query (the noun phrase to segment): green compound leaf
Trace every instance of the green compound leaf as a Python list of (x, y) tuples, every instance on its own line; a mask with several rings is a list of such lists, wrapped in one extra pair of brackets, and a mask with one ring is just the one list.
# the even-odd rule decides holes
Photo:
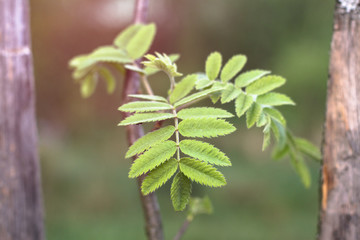
[(253, 102), (253, 97), (248, 95), (244, 93), (241, 93), (238, 97), (235, 102), (235, 107), (236, 115), (240, 118), (251, 106)]
[(130, 102), (125, 104), (118, 108), (119, 111), (128, 112), (148, 112), (164, 110), (169, 110), (173, 108), (170, 104), (160, 102), (140, 101), (133, 101), (135, 102)]
[(206, 90), (195, 93), (191, 95), (180, 100), (174, 104), (174, 108), (175, 106), (176, 108), (187, 103), (191, 102), (195, 100), (198, 100), (212, 93), (220, 91), (224, 88), (222, 87), (213, 87), (213, 88)]
[(268, 122), (264, 128), (263, 132), (264, 134), (262, 149), (263, 152), (270, 144), (271, 138), (271, 119), (268, 119)]
[(146, 150), (156, 144), (166, 140), (170, 138), (173, 134), (175, 131), (175, 127), (173, 126), (167, 126), (165, 127), (164, 127), (149, 133), (140, 138), (131, 145), (127, 152), (125, 157), (128, 158), (140, 153)]
[(154, 23), (146, 25), (142, 25), (140, 29), (135, 33), (133, 37), (130, 38), (126, 46), (126, 50), (129, 56), (133, 59), (137, 59), (143, 56), (149, 49), (153, 41), (155, 35), (156, 29), (156, 27)]
[(273, 120), (271, 123), (271, 128), (274, 134), (277, 141), (278, 141), (277, 146), (279, 148), (283, 148), (285, 146), (287, 138), (286, 130), (282, 124), (276, 120)]
[(283, 94), (271, 92), (257, 97), (256, 101), (258, 104), (271, 106), (290, 105), (295, 105), (295, 103), (287, 96)]
[(128, 117), (119, 123), (118, 126), (123, 126), (130, 125), (147, 122), (152, 122), (174, 118), (174, 115), (169, 113), (137, 113)]
[(179, 83), (176, 84), (174, 89), (170, 95), (169, 98), (170, 103), (173, 103), (181, 99), (187, 95), (191, 92), (194, 86), (197, 79), (197, 75), (195, 74), (190, 74), (192, 75), (188, 75), (182, 79)]
[(125, 29), (116, 37), (113, 44), (121, 49), (125, 49), (130, 40), (131, 40), (143, 25), (139, 24), (134, 24), (132, 25), (131, 25)]
[[(145, 73), (145, 75), (150, 76), (160, 71), (161, 71), (161, 69), (152, 67), (146, 67), (143, 69)], [(171, 61), (173, 63), (179, 59), (180, 57), (180, 55), (178, 54), (171, 54), (169, 55), (168, 56), (168, 57)]]
[(179, 165), (180, 167), (180, 171), (186, 176), (192, 180), (201, 184), (206, 185), (212, 187), (218, 187), (226, 185), (226, 181), (223, 175), (212, 166), (201, 161), (195, 159), (187, 158), (182, 158)]
[(218, 52), (214, 52), (210, 54), (207, 59), (206, 62), (205, 69), (207, 77), (208, 75), (209, 80), (215, 80), (219, 74), (221, 68), (222, 62), (222, 57), (220, 53)]
[(250, 128), (258, 121), (261, 115), (262, 111), (262, 109), (260, 105), (255, 102), (254, 102), (249, 109), (246, 114), (246, 119), (247, 127)]
[(175, 175), (171, 187), (171, 193), (170, 193), (173, 206), (175, 211), (183, 211), (188, 203), (190, 198), (191, 190), (191, 182), (183, 173), (179, 172)]
[(172, 158), (171, 159), (165, 162), (156, 168), (149, 172), (142, 183), (141, 188), (142, 194), (146, 195), (154, 191), (159, 188), (167, 182), (175, 173), (178, 168), (178, 163), (176, 159)]
[(97, 79), (94, 75), (95, 74), (89, 74), (89, 75), (85, 77), (81, 83), (81, 89), (80, 89), (82, 97), (85, 98), (87, 98), (91, 96), (94, 92), (95, 91), (98, 80)]
[(200, 73), (197, 74), (197, 79), (195, 83), (195, 88), (198, 90), (200, 90), (210, 86), (215, 82), (211, 80), (210, 81), (207, 75)]
[(203, 198), (191, 198), (189, 203), (188, 218), (193, 219), (194, 217), (195, 216), (201, 214), (212, 214), (213, 210), (213, 207), (211, 202), (208, 196), (207, 196)]
[(129, 178), (134, 178), (139, 176), (155, 168), (172, 157), (176, 151), (177, 147), (175, 142), (171, 141), (164, 141), (154, 146), (144, 153), (137, 158), (132, 165), (129, 174)]
[(233, 84), (228, 84), (226, 88), (223, 91), (221, 97), (221, 103), (226, 103), (231, 101), (238, 97), (243, 91), (241, 89), (235, 88)]
[(279, 87), (285, 84), (286, 80), (282, 77), (273, 75), (269, 75), (261, 78), (257, 80), (251, 84), (246, 88), (246, 91), (248, 94), (261, 95), (271, 91), (274, 89)]
[(314, 145), (310, 142), (305, 139), (301, 138), (295, 138), (295, 142), (297, 149), (307, 155), (316, 160), (321, 160), (322, 156), (320, 150)]
[(263, 111), (274, 119), (278, 121), (284, 126), (286, 126), (286, 121), (282, 114), (281, 113), (281, 112), (274, 108), (263, 108)]
[(180, 145), (180, 150), (184, 153), (190, 156), (208, 163), (221, 166), (231, 166), (231, 162), (230, 162), (228, 157), (222, 152), (219, 149), (208, 143), (203, 142), (194, 140), (182, 140), (179, 145)]
[(133, 60), (127, 56), (125, 52), (112, 46), (104, 46), (98, 48), (91, 53), (88, 57), (89, 60), (97, 61), (110, 62), (114, 62), (123, 64), (125, 63), (129, 63), (133, 62)]
[(181, 119), (196, 118), (204, 117), (209, 118), (230, 118), (234, 115), (230, 113), (225, 110), (220, 108), (206, 107), (197, 107), (195, 108), (189, 108), (180, 110), (177, 114), (177, 117)]
[(107, 68), (103, 67), (99, 69), (99, 73), (101, 77), (105, 80), (107, 88), (107, 92), (110, 94), (114, 92), (116, 84), (116, 81), (114, 77), (110, 71)]
[(309, 170), (304, 161), (302, 157), (298, 154), (291, 151), (290, 152), (290, 161), (296, 172), (300, 177), (302, 181), (302, 182), (306, 188), (309, 188), (311, 184), (311, 176)]
[(260, 116), (256, 123), (257, 128), (258, 127), (261, 127), (267, 124), (269, 120), (272, 120), (268, 118), (271, 118), (268, 116), (262, 111)]
[(288, 144), (287, 144), (282, 148), (276, 147), (272, 153), (272, 158), (275, 160), (279, 160), (286, 156), (286, 154), (288, 154), (290, 149)]
[(229, 134), (235, 131), (236, 129), (233, 125), (221, 119), (207, 118), (190, 118), (182, 121), (180, 123), (178, 127), (180, 134), (187, 137), (216, 137), (216, 136)]
[(177, 64), (173, 63), (169, 56), (165, 54), (161, 54), (157, 52), (154, 54), (156, 55), (148, 54), (144, 56), (148, 61), (144, 61), (142, 62), (145, 66), (149, 68), (153, 68), (159, 71), (163, 71), (169, 76), (173, 77), (182, 76), (182, 74), (178, 72), (177, 71)]
[(229, 60), (228, 61), (223, 68), (221, 74), (221, 79), (223, 82), (227, 82), (232, 78), (238, 73), (240, 72), (246, 63), (247, 59), (245, 55), (235, 55)]
[(168, 101), (163, 97), (155, 95), (151, 95), (135, 94), (131, 94), (127, 96), (140, 99), (155, 101), (166, 102)]
[(235, 79), (235, 86), (239, 88), (245, 87), (262, 77), (270, 73), (270, 71), (262, 70), (252, 70), (241, 74)]

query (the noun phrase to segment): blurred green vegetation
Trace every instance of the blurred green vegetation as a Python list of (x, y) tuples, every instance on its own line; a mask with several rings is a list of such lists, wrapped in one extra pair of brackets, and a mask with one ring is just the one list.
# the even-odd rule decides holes
[[(128, 179), (127, 175), (130, 164), (124, 157), (127, 146), (123, 129), (115, 126), (122, 118), (116, 109), (120, 104), (120, 86), (114, 95), (108, 97), (102, 84), (91, 99), (81, 99), (77, 85), (73, 83), (67, 63), (74, 55), (90, 52), (96, 46), (109, 44), (119, 31), (131, 22), (133, 0), (63, 0), (59, 1), (31, 0), (33, 45), (37, 91), (37, 104), (46, 217), (47, 238), (51, 240), (145, 239), (142, 214), (135, 181)], [(300, 1), (278, 0), (267, 1), (211, 0), (158, 0), (151, 2), (150, 20), (157, 23), (158, 31), (153, 50), (169, 53), (182, 53), (178, 63), (179, 71), (185, 73), (203, 71), (205, 58), (211, 51), (218, 50), (227, 58), (236, 53), (246, 54), (249, 60), (246, 69), (263, 68), (288, 79), (287, 85), (279, 90), (294, 98), (297, 107), (283, 107), (289, 125), (296, 135), (310, 139), (320, 147), (325, 102), (328, 56), (331, 36), (333, 1), (320, 1), (306, 0)], [(317, 225), (319, 164), (310, 161), (313, 183), (309, 190), (305, 189), (287, 161), (274, 162), (270, 157), (270, 152), (261, 152), (262, 135), (259, 129), (246, 130), (243, 119), (233, 120), (241, 130), (227, 137), (220, 138), (213, 143), (224, 150), (232, 160), (234, 167), (222, 169), (229, 184), (222, 189), (214, 189), (195, 187), (193, 193), (198, 196), (209, 195), (213, 202), (215, 213), (210, 216), (200, 216), (194, 220), (183, 239), (192, 239), (301, 240), (315, 239)], [(168, 194), (169, 185), (165, 185), (158, 193), (166, 237), (172, 239), (185, 217), (185, 213), (174, 213)], [(157, 93), (163, 93), (169, 85), (158, 75), (152, 82)]]

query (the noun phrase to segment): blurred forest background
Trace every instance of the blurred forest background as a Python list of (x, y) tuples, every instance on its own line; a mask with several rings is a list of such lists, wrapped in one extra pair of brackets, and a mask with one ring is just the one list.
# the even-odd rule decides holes
[[(37, 112), (40, 137), (40, 148), (46, 215), (47, 239), (52, 240), (145, 239), (143, 228), (143, 217), (135, 181), (127, 178), (130, 161), (123, 158), (127, 147), (124, 129), (116, 126), (122, 118), (117, 110), (120, 104), (121, 81), (114, 95), (108, 96), (102, 83), (92, 98), (82, 99), (77, 85), (72, 80), (68, 62), (73, 56), (89, 52), (98, 46), (111, 44), (114, 38), (132, 19), (134, 0), (31, 0), (32, 39), (37, 90)], [(152, 0), (150, 20), (156, 22), (158, 31), (152, 51), (168, 53), (182, 53), (178, 64), (179, 72), (186, 73), (203, 71), (206, 55), (215, 50), (220, 51), (226, 60), (234, 54), (243, 53), (249, 57), (245, 70), (258, 68), (271, 70), (275, 74), (284, 76), (289, 82), (278, 91), (288, 94), (297, 103), (297, 107), (282, 107), (290, 127), (296, 135), (307, 138), (320, 147), (324, 118), (327, 72), (332, 26), (333, 1), (327, 0), (259, 0), (255, 1), (237, 0)], [(193, 194), (199, 196), (210, 195), (215, 209), (212, 216), (199, 216), (191, 225), (184, 239), (251, 240), (314, 240), (317, 228), (319, 163), (309, 161), (313, 182), (311, 189), (305, 189), (287, 160), (277, 161), (270, 160), (271, 151), (261, 152), (262, 134), (260, 129), (247, 130), (243, 119), (233, 119), (234, 124), (241, 129), (229, 136), (219, 138), (213, 143), (226, 152), (232, 161), (234, 167), (221, 169), (227, 178), (228, 185), (220, 189), (194, 187)], [(158, 191), (166, 238), (172, 239), (185, 217), (185, 213), (174, 213), (169, 196), (169, 184)], [(165, 93), (169, 81), (161, 81), (163, 75), (159, 74), (151, 80), (158, 94)]]

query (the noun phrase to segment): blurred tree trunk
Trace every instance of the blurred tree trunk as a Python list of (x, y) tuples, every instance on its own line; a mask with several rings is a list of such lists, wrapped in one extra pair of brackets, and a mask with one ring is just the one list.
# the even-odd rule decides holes
[(35, 99), (33, 70), (30, 43), (29, 9), (28, 0), (0, 0), (0, 240), (44, 240), (42, 200), (39, 161), (37, 151), (37, 132), (35, 118)]
[(359, 5), (355, 10), (347, 11), (337, 3), (335, 8), (333, 36), (331, 47), (331, 51), (327, 97), (327, 105), (323, 151), (324, 160), (322, 168), (321, 203), (321, 210), (319, 222), (319, 240), (356, 240), (360, 239), (360, 9)]

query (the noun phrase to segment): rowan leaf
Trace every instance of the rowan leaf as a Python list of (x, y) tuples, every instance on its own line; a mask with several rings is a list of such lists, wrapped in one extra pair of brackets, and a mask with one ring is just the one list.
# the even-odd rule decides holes
[(254, 102), (246, 113), (246, 119), (247, 127), (250, 128), (258, 121), (261, 115), (262, 111), (262, 109), (260, 105), (255, 102)]
[(311, 176), (309, 170), (304, 161), (302, 157), (298, 154), (291, 151), (290, 152), (290, 161), (296, 172), (300, 177), (302, 181), (302, 182), (306, 188), (309, 188), (311, 184)]
[(279, 148), (283, 148), (285, 146), (287, 138), (286, 131), (286, 130), (282, 124), (276, 120), (273, 120), (271, 123), (271, 128), (278, 142), (277, 144)]
[(222, 91), (221, 99), (221, 103), (226, 103), (231, 101), (238, 97), (243, 91), (241, 89), (237, 88), (232, 84), (228, 84), (226, 88)]
[(222, 57), (220, 53), (218, 52), (214, 52), (210, 54), (207, 59), (206, 62), (205, 69), (207, 77), (208, 75), (209, 80), (215, 80), (219, 74), (221, 68), (222, 62)]
[(274, 150), (272, 154), (272, 158), (275, 160), (279, 160), (286, 156), (286, 154), (288, 154), (290, 149), (288, 144), (285, 144), (285, 146), (281, 148), (277, 147)]
[(144, 195), (146, 195), (154, 191), (159, 188), (163, 185), (174, 175), (178, 168), (178, 163), (176, 159), (172, 158), (167, 161), (163, 163), (156, 168), (149, 172), (143, 181), (141, 186), (141, 190)]
[(143, 25), (139, 24), (135, 24), (131, 25), (118, 34), (114, 41), (114, 45), (122, 49), (125, 49), (129, 42), (135, 35), (140, 29)]
[(270, 117), (267, 115), (262, 111), (259, 118), (256, 123), (257, 128), (258, 127), (261, 127), (267, 124), (269, 120)]
[(179, 172), (175, 175), (171, 187), (171, 198), (173, 206), (176, 212), (177, 211), (183, 211), (188, 203), (190, 198), (191, 190), (191, 182), (183, 173)]
[(131, 97), (141, 99), (154, 101), (167, 102), (167, 101), (164, 97), (155, 95), (151, 95), (135, 94), (131, 94), (127, 96)]
[(165, 141), (155, 145), (147, 151), (145, 152), (136, 159), (133, 163), (130, 170), (129, 174), (129, 178), (134, 178), (139, 176), (147, 172), (152, 170), (158, 166), (172, 157), (176, 151), (177, 147), (175, 142), (173, 141)]
[(286, 120), (281, 113), (281, 112), (274, 108), (263, 108), (263, 111), (274, 119), (278, 121), (284, 126), (286, 126)]
[(227, 82), (232, 78), (238, 73), (240, 72), (246, 63), (247, 59), (248, 58), (244, 55), (235, 55), (229, 60), (227, 62), (224, 66), (221, 73), (221, 79), (223, 82)]
[(94, 75), (95, 74), (89, 74), (82, 80), (81, 85), (81, 89), (80, 87), (81, 94), (83, 98), (87, 98), (91, 96), (94, 92), (95, 91), (98, 80), (97, 79)]
[(235, 102), (235, 107), (236, 115), (240, 118), (251, 106), (253, 102), (253, 97), (248, 95), (244, 93), (241, 93), (237, 98)]
[(112, 46), (104, 46), (96, 49), (90, 54), (88, 55), (88, 59), (91, 60), (97, 61), (97, 62), (101, 61), (106, 62), (114, 62), (124, 64), (133, 62), (133, 60), (127, 56), (126, 52), (120, 49), (118, 49)]
[(195, 88), (198, 90), (203, 89), (212, 85), (214, 82), (213, 80), (209, 80), (208, 76), (206, 74), (198, 73), (197, 75), (197, 79), (195, 83)]
[(196, 107), (194, 108), (186, 108), (181, 110), (177, 113), (177, 117), (181, 119), (196, 118), (202, 117), (211, 118), (230, 118), (234, 115), (230, 113), (225, 110), (220, 108), (206, 107)]
[(181, 80), (180, 82), (175, 85), (174, 89), (171, 93), (169, 97), (170, 104), (171, 103), (173, 103), (181, 99), (186, 96), (192, 91), (194, 86), (197, 79), (197, 75), (195, 74), (190, 74), (192, 75), (188, 75)]
[(142, 26), (138, 30), (129, 40), (126, 45), (126, 50), (129, 56), (133, 59), (137, 59), (143, 56), (149, 49), (153, 41), (155, 34), (156, 30), (156, 26), (152, 23), (153, 24), (141, 25)]
[(228, 157), (222, 152), (219, 149), (208, 143), (203, 142), (194, 140), (182, 140), (179, 145), (182, 152), (192, 157), (203, 161), (212, 164), (222, 166), (231, 166), (231, 162), (230, 162)]
[(162, 102), (139, 101), (133, 101), (135, 102), (130, 102), (125, 104), (118, 108), (119, 111), (128, 112), (150, 112), (164, 110), (169, 110), (173, 108), (170, 104)]
[(180, 100), (176, 102), (175, 101), (174, 107), (176, 107), (176, 108), (187, 103), (191, 102), (195, 100), (198, 100), (212, 93), (217, 92), (223, 89), (223, 87), (215, 87), (213, 88), (212, 88), (195, 93)]
[(214, 211), (213, 210), (212, 204), (208, 196), (207, 196), (203, 198), (191, 198), (189, 203), (188, 218), (192, 218), (191, 219), (195, 216), (201, 214), (210, 214)]
[(320, 151), (319, 148), (314, 145), (310, 142), (305, 139), (301, 138), (295, 138), (295, 143), (298, 150), (304, 153), (312, 158), (316, 160), (321, 160), (322, 156)]
[(128, 150), (125, 157), (128, 158), (140, 153), (141, 153), (156, 144), (166, 140), (170, 138), (173, 134), (175, 131), (175, 127), (173, 126), (167, 126), (162, 128), (161, 128), (152, 132), (147, 133), (147, 134), (140, 138), (131, 145)]
[[(150, 76), (157, 73), (157, 72), (162, 71), (158, 68), (148, 67), (146, 67), (142, 70), (144, 70), (146, 76)], [(168, 55), (168, 56), (172, 63), (173, 63), (179, 59), (180, 57), (180, 55), (178, 54), (172, 54)]]
[(116, 81), (114, 77), (110, 71), (106, 68), (105, 67), (101, 67), (99, 70), (99, 73), (100, 75), (104, 80), (106, 82), (107, 92), (110, 94), (114, 92), (116, 84)]
[(286, 80), (282, 77), (274, 75), (271, 75), (260, 78), (248, 86), (246, 87), (246, 91), (248, 94), (261, 95), (271, 91), (274, 89), (279, 87), (285, 84)]
[(190, 118), (181, 121), (178, 127), (180, 134), (187, 137), (216, 137), (216, 136), (229, 134), (235, 131), (236, 129), (233, 125), (221, 119), (207, 118)]
[(174, 118), (174, 115), (169, 113), (136, 113), (128, 117), (119, 123), (118, 126), (123, 126), (130, 125), (147, 122), (152, 122)]
[(239, 75), (235, 80), (235, 86), (239, 88), (242, 88), (247, 86), (253, 82), (266, 75), (270, 73), (270, 71), (262, 70), (260, 70), (256, 69), (258, 70), (253, 70), (245, 72)]
[(180, 171), (186, 176), (192, 180), (201, 184), (206, 185), (212, 187), (218, 187), (226, 185), (226, 181), (223, 175), (212, 166), (201, 161), (195, 159), (189, 158), (182, 158), (180, 161), (179, 165), (180, 167)]
[(263, 105), (273, 106), (288, 105), (295, 105), (295, 103), (287, 96), (283, 94), (271, 92), (266, 94), (258, 96), (256, 100), (257, 103)]
[(265, 124), (265, 126), (263, 131), (264, 135), (262, 149), (263, 152), (270, 144), (271, 138), (271, 120), (269, 116), (268, 119), (266, 126)]

